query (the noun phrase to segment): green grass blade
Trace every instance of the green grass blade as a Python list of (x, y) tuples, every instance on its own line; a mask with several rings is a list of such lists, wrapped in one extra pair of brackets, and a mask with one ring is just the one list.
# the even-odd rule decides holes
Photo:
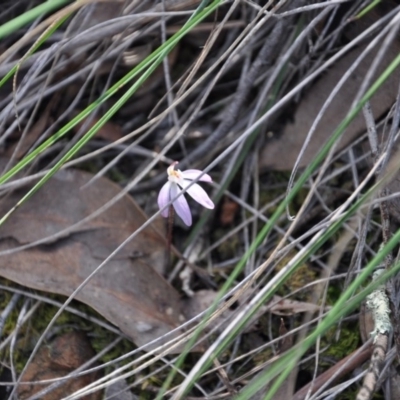
[[(61, 18), (48, 29), (39, 40), (36, 41), (32, 47), (24, 57), (22, 60), (27, 58), (39, 49), (42, 44), (62, 25), (69, 16), (70, 15), (67, 15)], [(17, 61), (15, 65), (0, 81), (0, 86), (1, 88), (4, 84), (6, 82), (14, 75), (21, 61)]]
[[(58, 140), (64, 136), (75, 126), (85, 119), (93, 111), (103, 103), (115, 94), (137, 76), (156, 61), (160, 64), (163, 59), (159, 57), (165, 57), (188, 32), (203, 19), (214, 11), (219, 5), (222, 0), (214, 0), (214, 2), (207, 7), (182, 28), (162, 45), (115, 84), (103, 95), (90, 105), (63, 127), (55, 134), (43, 143), (12, 168), (0, 177), (0, 184), (7, 182), (12, 177), (33, 161), (35, 158)], [(95, 126), (97, 130), (108, 121), (102, 118)], [(92, 137), (93, 127), (88, 133)], [(49, 171), (49, 174), (54, 175), (55, 171)], [(109, 117), (114, 114), (105, 113)], [(131, 95), (135, 92), (129, 91)], [(78, 152), (79, 148), (74, 147)]]
[(400, 263), (396, 264), (391, 270), (387, 271), (375, 281), (372, 282), (366, 287), (353, 297), (352, 296), (371, 275), (374, 270), (383, 262), (385, 258), (398, 244), (400, 240), (400, 229), (365, 268), (342, 295), (320, 324), (316, 328), (304, 341), (292, 349), (256, 380), (252, 386), (246, 389), (235, 400), (244, 400), (256, 392), (264, 385), (266, 381), (270, 381), (279, 375), (279, 377), (266, 395), (265, 400), (270, 400), (290, 373), (301, 357), (316, 341), (318, 337), (324, 334), (329, 329), (336, 324), (339, 319), (345, 316), (357, 307), (367, 295), (400, 271)]
[(362, 18), (363, 17), (368, 13), (380, 3), (381, 3), (381, 0), (374, 0), (371, 2), (372, 3), (368, 5), (355, 16), (354, 16), (353, 20)]
[(123, 96), (104, 114), (85, 135), (66, 153), (44, 177), (25, 195), (21, 199), (11, 210), (0, 219), (0, 225), (4, 223), (14, 210), (21, 205), (27, 200), (45, 184), (62, 166), (66, 162), (74, 156), (97, 132), (120, 108), (132, 95), (154, 71), (161, 61), (157, 62), (154, 62), (152, 66), (147, 69), (147, 70)]
[[(286, 198), (279, 206), (268, 222), (262, 229), (253, 243), (236, 266), (221, 290), (221, 294), (218, 298), (218, 300), (225, 294), (234, 280), (239, 274), (244, 267), (248, 260), (261, 244), (265, 238), (270, 232), (287, 207), (312, 174), (326, 157), (332, 147), (340, 137), (365, 104), (376, 92), (400, 64), (400, 55), (398, 55), (374, 83), (356, 106), (349, 113), (336, 129), (321, 151), (317, 155), (299, 178)], [(187, 391), (191, 388), (193, 384), (211, 364), (214, 358), (218, 356), (229, 344), (242, 327), (240, 325), (233, 335), (229, 335), (228, 339), (222, 343), (220, 348), (215, 351), (212, 356), (204, 363), (196, 374), (192, 378), (191, 385), (187, 387)], [(323, 242), (317, 242), (322, 245), (334, 232), (329, 231), (325, 233)], [(275, 291), (269, 293), (267, 297), (262, 300), (267, 301)], [(340, 227), (335, 223), (336, 231)], [(245, 322), (253, 316), (249, 315)], [(356, 203), (360, 206), (362, 203)]]
[(0, 26), (0, 40), (7, 36), (13, 33), (22, 27), (39, 17), (43, 14), (48, 13), (60, 7), (65, 4), (71, 2), (71, 0), (48, 0), (17, 17)]

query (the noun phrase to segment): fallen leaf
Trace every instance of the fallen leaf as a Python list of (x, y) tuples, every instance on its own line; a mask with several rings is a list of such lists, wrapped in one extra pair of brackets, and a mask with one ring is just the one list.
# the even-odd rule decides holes
[(279, 330), (279, 334), (281, 338), (278, 343), (278, 354), (281, 354), (287, 351), (291, 348), (293, 347), (294, 338), (293, 335), (284, 336), (288, 333), (288, 332), (284, 322), (283, 318), (281, 318)]
[[(47, 346), (41, 348), (28, 367), (21, 380), (21, 384), (18, 389), (18, 398), (21, 400), (27, 399), (52, 384), (23, 384), (23, 382), (29, 382), (60, 378), (65, 376), (72, 372), (83, 364), (91, 359), (95, 354), (87, 338), (83, 332), (72, 331), (56, 338), (52, 343)], [(99, 378), (98, 373), (94, 372), (65, 380), (63, 384), (46, 394), (40, 396), (40, 400), (58, 400), (86, 386)], [(98, 400), (102, 398), (102, 393), (98, 391), (81, 398), (87, 400)]]
[[(51, 240), (46, 244), (10, 253), (12, 249), (53, 235), (81, 220), (102, 206), (120, 192), (120, 188), (107, 179), (101, 178), (86, 188), (80, 189), (93, 177), (89, 173), (73, 170), (60, 171), (0, 227), (0, 275), (28, 287), (69, 296), (95, 268), (129, 236), (148, 219), (130, 196), (125, 196), (105, 212), (73, 232)], [(179, 293), (160, 275), (164, 262), (165, 241), (163, 235), (164, 222), (160, 217), (156, 222), (142, 231), (96, 274), (78, 294), (76, 298), (92, 307), (127, 334), (139, 347), (158, 338), (178, 326), (183, 320)], [(21, 190), (3, 199), (0, 205), (0, 215), (4, 215), (22, 196)]]

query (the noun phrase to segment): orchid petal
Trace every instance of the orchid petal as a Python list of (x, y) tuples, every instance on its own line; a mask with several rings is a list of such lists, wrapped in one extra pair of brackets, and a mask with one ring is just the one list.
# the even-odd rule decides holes
[[(168, 182), (164, 184), (159, 193), (158, 198), (158, 205), (160, 209), (162, 209), (169, 203), (171, 199), (170, 195), (171, 189), (171, 182), (168, 181)], [(169, 207), (168, 207), (162, 211), (161, 214), (164, 218), (168, 217), (169, 211)]]
[[(179, 217), (180, 217), (187, 226), (191, 226), (192, 224), (192, 218), (190, 209), (188, 204), (187, 201), (183, 195), (180, 195), (173, 203), (174, 208)], [(171, 184), (171, 189), (170, 191), (171, 199), (177, 196), (181, 191), (178, 186), (177, 184)]]
[[(193, 199), (204, 207), (210, 209), (214, 209), (214, 204), (205, 191), (201, 186), (195, 183), (192, 186), (187, 189), (187, 192)], [(191, 182), (192, 181), (185, 180), (181, 183), (183, 187), (187, 187)]]
[(191, 180), (197, 180), (207, 182), (212, 182), (212, 179), (210, 175), (206, 174), (205, 174), (198, 179), (198, 178), (203, 172), (204, 171), (194, 169), (190, 169), (188, 170), (182, 171), (182, 174), (183, 178)]

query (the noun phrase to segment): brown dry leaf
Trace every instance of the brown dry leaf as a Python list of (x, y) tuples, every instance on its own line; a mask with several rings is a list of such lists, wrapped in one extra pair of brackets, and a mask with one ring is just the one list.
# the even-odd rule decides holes
[[(47, 386), (51, 385), (34, 384), (24, 385), (23, 382), (29, 382), (60, 378), (72, 372), (83, 364), (91, 359), (95, 354), (87, 338), (83, 332), (69, 332), (55, 339), (50, 345), (41, 348), (26, 371), (21, 380), (22, 383), (18, 390), (18, 398), (21, 400), (27, 399), (41, 391)], [(44, 395), (41, 395), (40, 399), (45, 400), (58, 400), (86, 386), (99, 378), (97, 372), (65, 380), (61, 386)], [(102, 398), (102, 393), (98, 391), (81, 398), (87, 400), (98, 400)]]
[[(294, 114), (294, 122), (286, 125), (282, 133), (276, 138), (272, 138), (266, 145), (262, 152), (260, 167), (278, 170), (291, 170), (298, 156), (307, 135), (316, 117), (325, 101), (339, 81), (365, 48), (365, 45), (357, 48), (348, 53), (337, 62), (313, 85), (306, 91)], [(348, 113), (352, 101), (368, 71), (379, 49), (367, 55), (339, 91), (321, 119), (303, 156), (299, 165), (301, 167), (306, 167), (324, 145), (335, 129)], [(396, 70), (372, 98), (370, 102), (374, 116), (377, 120), (387, 112), (396, 99), (400, 74), (400, 70)], [(358, 136), (366, 130), (365, 121), (360, 112), (342, 136), (338, 149), (342, 149)], [(390, 46), (373, 77), (372, 83), (400, 52), (400, 42), (397, 38)], [(373, 22), (380, 16), (376, 14), (369, 23)], [(359, 24), (360, 20), (352, 23)]]
[(293, 335), (285, 336), (288, 332), (283, 319), (282, 317), (279, 329), (279, 334), (281, 338), (278, 344), (278, 353), (281, 354), (287, 351), (291, 348), (293, 347), (294, 338)]
[[(56, 239), (51, 243), (10, 254), (4, 251), (53, 235), (79, 221), (99, 208), (119, 193), (121, 188), (103, 177), (86, 188), (80, 188), (92, 178), (91, 174), (75, 170), (61, 171), (9, 218), (0, 229), (0, 275), (28, 287), (69, 296), (84, 279), (113, 251), (130, 235), (146, 221), (146, 216), (129, 196), (125, 196), (109, 209), (68, 236)], [(139, 347), (177, 327), (182, 321), (179, 293), (157, 272), (163, 269), (165, 242), (161, 233), (164, 223), (161, 218), (137, 236), (114, 258), (105, 265), (78, 294), (75, 298), (89, 305), (131, 337)], [(0, 214), (4, 215), (21, 197), (22, 192), (16, 192), (3, 200), (0, 206)]]

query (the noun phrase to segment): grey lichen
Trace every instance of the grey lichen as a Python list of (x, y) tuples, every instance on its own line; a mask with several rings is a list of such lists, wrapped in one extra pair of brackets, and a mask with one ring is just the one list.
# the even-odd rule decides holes
[[(375, 326), (375, 329), (370, 333), (375, 340), (377, 334), (381, 334), (385, 335), (389, 334), (392, 328), (390, 317), (390, 311), (389, 302), (388, 298), (386, 294), (384, 285), (380, 285), (374, 292), (367, 296), (366, 306), (371, 310)], [(373, 276), (373, 280), (376, 280), (384, 271), (383, 267), (374, 272)]]

